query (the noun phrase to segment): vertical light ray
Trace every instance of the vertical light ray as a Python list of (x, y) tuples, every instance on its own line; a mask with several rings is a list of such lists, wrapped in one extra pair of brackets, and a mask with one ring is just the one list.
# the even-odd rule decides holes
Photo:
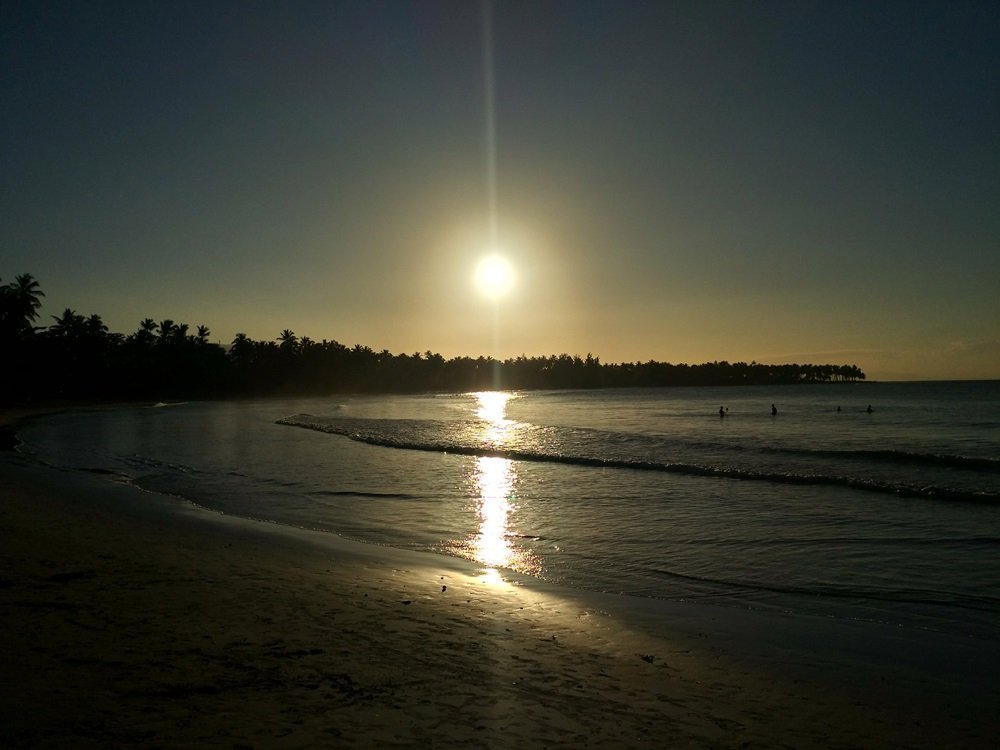
[[(498, 193), (495, 98), (495, 78), (493, 8), (492, 0), (483, 0), (481, 5), (485, 131), (487, 206), (489, 226), (489, 249), (491, 253), (497, 252), (499, 245)], [(492, 327), (494, 364), (493, 387), (499, 390), (502, 386), (500, 372), (500, 329), (499, 300), (494, 298)]]
[(497, 177), (496, 168), (495, 84), (493, 38), (493, 12), (491, 0), (482, 0), (482, 24), (483, 70), (486, 147), (486, 171), (490, 242), (491, 248), (496, 248), (498, 241)]

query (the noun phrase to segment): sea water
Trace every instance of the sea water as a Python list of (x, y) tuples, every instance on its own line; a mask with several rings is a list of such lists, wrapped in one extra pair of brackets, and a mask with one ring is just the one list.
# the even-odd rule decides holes
[(477, 393), (188, 403), (61, 414), (30, 422), (21, 432), (25, 454), (60, 467), (99, 473), (230, 514), (327, 531), (362, 541), (468, 558), (485, 567), (590, 590), (735, 607), (874, 621), (1000, 641), (1000, 381), (951, 383), (877, 383), (806, 386)]

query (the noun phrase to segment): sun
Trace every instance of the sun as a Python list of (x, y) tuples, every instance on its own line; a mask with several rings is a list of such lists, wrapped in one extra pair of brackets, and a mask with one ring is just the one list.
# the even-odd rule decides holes
[(491, 299), (497, 300), (506, 295), (513, 288), (515, 277), (514, 270), (508, 261), (500, 255), (495, 254), (486, 257), (480, 261), (476, 268), (475, 275), (475, 283), (478, 290), (485, 296)]

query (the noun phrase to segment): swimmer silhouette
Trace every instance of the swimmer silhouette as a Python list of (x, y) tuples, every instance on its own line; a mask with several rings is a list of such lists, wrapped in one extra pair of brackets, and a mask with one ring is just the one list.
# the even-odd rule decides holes
[(772, 416), (773, 416), (777, 415), (778, 411), (775, 405), (772, 402), (771, 408), (771, 412)]
[(873, 412), (873, 409), (871, 405), (869, 404), (867, 407), (866, 412), (870, 414)]
[(721, 405), (719, 409), (719, 414), (720, 418), (724, 418), (725, 416), (725, 411), (724, 409)]

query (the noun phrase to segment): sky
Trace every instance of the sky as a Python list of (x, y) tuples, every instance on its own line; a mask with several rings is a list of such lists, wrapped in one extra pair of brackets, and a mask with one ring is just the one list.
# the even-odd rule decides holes
[[(130, 334), (147, 317), (210, 327), (211, 339), (227, 345), (238, 332), (273, 340), (283, 331), (396, 353), (437, 352), (445, 357), (592, 354), (605, 361), (850, 363), (879, 380), (1000, 378), (1000, 4), (993, 2), (712, 2), (463, 1), (459, 2), (47, 2), (11, 0), (0, 13), (0, 279), (30, 272), (46, 293), (41, 325), (65, 309), (100, 314), (112, 330)], [(515, 269), (514, 288), (499, 300), (486, 299), (473, 282), (477, 262), (495, 250)]]

